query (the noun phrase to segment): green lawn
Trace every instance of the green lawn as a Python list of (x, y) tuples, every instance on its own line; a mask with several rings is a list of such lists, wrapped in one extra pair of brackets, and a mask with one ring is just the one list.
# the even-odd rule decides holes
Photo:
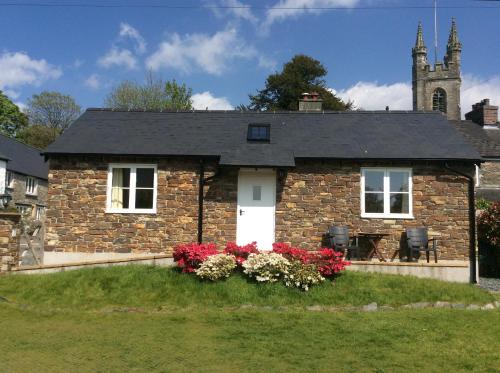
[[(335, 285), (325, 284), (306, 294), (279, 285), (257, 286), (238, 276), (225, 283), (215, 284), (199, 283), (196, 278), (161, 268), (133, 266), (78, 271), (39, 276), (19, 276), (0, 277), (0, 295), (9, 301), (0, 303), (0, 372), (66, 372), (70, 371), (97, 372), (151, 371), (208, 372), (296, 372), (374, 371), (385, 372), (500, 371), (500, 311), (475, 311), (444, 309), (403, 310), (371, 313), (353, 312), (314, 312), (301, 309), (306, 305), (319, 304), (344, 306), (365, 304), (372, 301), (395, 305), (420, 301), (446, 300), (467, 303), (485, 303), (493, 299), (489, 294), (471, 286), (410, 278), (349, 272), (338, 278)], [(239, 309), (235, 305), (250, 304), (272, 307), (253, 309)], [(111, 311), (116, 306), (136, 307), (124, 312)]]
[(238, 306), (245, 304), (264, 306), (306, 306), (311, 305), (358, 306), (376, 302), (381, 305), (400, 305), (409, 303), (426, 301), (430, 302), (443, 301), (484, 304), (493, 301), (493, 296), (487, 292), (470, 285), (420, 279), (408, 276), (374, 274), (346, 271), (333, 282), (327, 281), (305, 293), (297, 289), (286, 287), (281, 284), (256, 284), (239, 275), (234, 275), (226, 281), (214, 283), (202, 282), (194, 275), (181, 274), (176, 269), (147, 266), (122, 266), (120, 267), (98, 268), (75, 271), (62, 272), (48, 275), (18, 275), (0, 278), (0, 296), (14, 302), (63, 308), (96, 309), (112, 306), (183, 308), (187, 307), (196, 308)]

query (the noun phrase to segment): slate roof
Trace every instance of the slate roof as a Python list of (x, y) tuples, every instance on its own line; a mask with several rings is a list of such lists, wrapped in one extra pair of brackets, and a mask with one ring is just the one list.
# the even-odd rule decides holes
[(486, 126), (484, 127), (471, 121), (465, 120), (459, 121), (451, 121), (464, 136), (478, 151), (483, 158), (500, 158), (500, 126)]
[[(294, 166), (294, 158), (376, 159), (478, 160), (481, 156), (439, 112), (397, 112), (393, 111), (308, 113), (304, 112), (251, 112), (229, 111), (159, 112), (115, 111), (107, 109), (89, 109), (45, 151), (45, 155), (70, 154), (174, 156), (186, 155), (220, 157), (220, 163), (228, 165), (269, 166)], [(271, 142), (254, 144), (247, 142), (247, 126), (254, 123), (270, 124)]]
[(46, 180), (48, 179), (48, 162), (45, 162), (44, 157), (40, 154), (41, 150), (27, 145), (14, 139), (5, 136), (0, 134), (0, 151), (8, 160), (6, 168), (8, 170), (26, 175), (33, 176)]

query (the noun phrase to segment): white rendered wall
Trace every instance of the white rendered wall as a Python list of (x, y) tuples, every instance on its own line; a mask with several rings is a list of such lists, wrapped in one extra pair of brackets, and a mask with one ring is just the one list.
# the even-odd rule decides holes
[(6, 161), (2, 160), (0, 160), (0, 194), (4, 194), (5, 192), (6, 171)]

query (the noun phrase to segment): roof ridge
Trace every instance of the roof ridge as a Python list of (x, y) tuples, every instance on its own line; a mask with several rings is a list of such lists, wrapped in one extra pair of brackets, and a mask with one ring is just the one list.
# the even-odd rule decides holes
[(266, 111), (256, 111), (250, 110), (246, 111), (242, 110), (153, 110), (131, 109), (119, 109), (109, 108), (89, 107), (85, 111), (108, 112), (152, 113), (178, 114), (197, 113), (223, 113), (246, 114), (297, 114), (301, 115), (306, 114), (315, 114), (319, 115), (330, 114), (343, 114), (347, 115), (358, 114), (442, 114), (438, 111), (424, 111), (402, 110), (360, 110), (338, 111), (331, 110), (313, 111), (270, 110)]

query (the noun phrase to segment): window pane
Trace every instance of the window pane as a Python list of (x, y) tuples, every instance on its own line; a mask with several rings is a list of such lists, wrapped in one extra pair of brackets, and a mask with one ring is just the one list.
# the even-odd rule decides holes
[(114, 208), (129, 208), (129, 202), (130, 190), (127, 188), (113, 187), (112, 190), (111, 203), (111, 207)]
[(253, 200), (256, 201), (260, 201), (261, 199), (261, 186), (253, 186)]
[(153, 188), (154, 186), (154, 169), (152, 168), (137, 168), (136, 175), (136, 187), (141, 188)]
[(365, 170), (365, 191), (370, 191), (383, 192), (384, 171)]
[(395, 213), (408, 214), (409, 212), (409, 194), (405, 193), (391, 193), (390, 200), (390, 213)]
[(409, 184), (408, 186), (409, 176), (409, 172), (401, 171), (392, 171), (389, 173), (390, 177), (390, 191), (393, 192), (408, 192)]
[(384, 211), (384, 197), (383, 193), (366, 193), (365, 196), (365, 212), (368, 213), (383, 213)]
[(136, 195), (135, 208), (140, 209), (152, 209), (153, 207), (153, 189), (140, 189), (136, 190)]
[(112, 182), (112, 186), (115, 187), (122, 187), (126, 188), (130, 187), (130, 168), (113, 168)]

